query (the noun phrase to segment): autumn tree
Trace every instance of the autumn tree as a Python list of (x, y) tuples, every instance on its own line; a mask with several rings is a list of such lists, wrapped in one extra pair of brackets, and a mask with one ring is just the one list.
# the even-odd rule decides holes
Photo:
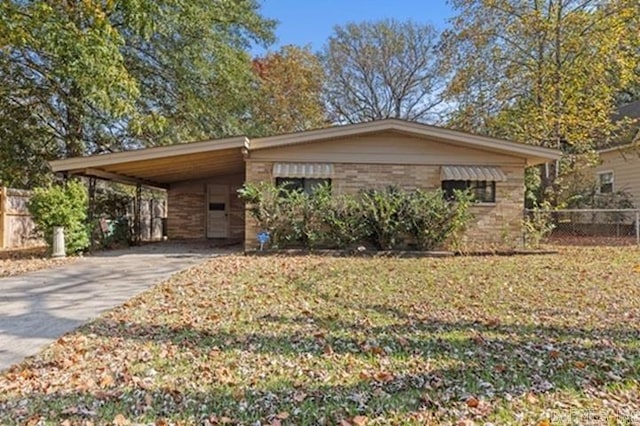
[(445, 36), (445, 58), (452, 77), (447, 89), (448, 101), (456, 107), (451, 119), (451, 124), (462, 129), (490, 134), (537, 145), (561, 149), (567, 154), (558, 171), (551, 171), (549, 183), (562, 184), (562, 179), (555, 180), (555, 176), (572, 175), (592, 156), (596, 142), (615, 136), (615, 125), (610, 119), (615, 107), (615, 99), (621, 90), (631, 86), (637, 75), (633, 73), (638, 63), (639, 3), (635, 0), (533, 0), (527, 1), (503, 0), (453, 0), (452, 4), (459, 14), (452, 20), (452, 28)]
[(293, 132), (322, 127), (326, 125), (326, 117), (324, 105), (322, 101), (322, 91), (324, 80), (324, 72), (317, 56), (311, 52), (310, 48), (303, 48), (290, 45), (282, 47), (279, 51), (254, 59), (253, 66), (256, 77), (256, 88), (250, 116), (254, 128), (248, 131), (254, 136), (262, 136)]
[(442, 101), (441, 94), (444, 84), (437, 51), (438, 33), (432, 25), (404, 22), (389, 19), (376, 22), (351, 23), (344, 26), (337, 26), (324, 49), (322, 55), (327, 77), (325, 96), (331, 120), (340, 123), (354, 123), (379, 119), (396, 118), (425, 122), (436, 122)]
[[(258, 1), (213, 2), (205, 0), (74, 1), (12, 0), (0, 2), (0, 106), (0, 137), (4, 138), (0, 147), (0, 167), (4, 183), (28, 186), (42, 180), (43, 160), (210, 137), (242, 132), (242, 119), (250, 102), (251, 62), (247, 50), (254, 42), (265, 43), (271, 40), (273, 23), (258, 16)], [(4, 172), (17, 167), (26, 169), (20, 176)]]

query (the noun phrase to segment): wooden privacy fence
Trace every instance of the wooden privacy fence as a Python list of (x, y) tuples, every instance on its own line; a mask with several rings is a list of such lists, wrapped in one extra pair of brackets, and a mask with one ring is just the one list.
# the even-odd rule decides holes
[(40, 238), (35, 229), (35, 225), (27, 209), (27, 204), (32, 192), (26, 190), (22, 190), (0, 187), (0, 249), (29, 247), (44, 244), (44, 241)]
[[(0, 187), (0, 249), (10, 249), (31, 247), (45, 244), (35, 225), (27, 208), (27, 204), (31, 196), (31, 191)], [(140, 199), (140, 222), (135, 231), (140, 233), (136, 241), (147, 241), (162, 240), (164, 232), (164, 223), (166, 215), (166, 204), (164, 200)], [(125, 218), (133, 224), (134, 218), (134, 204), (132, 201), (128, 208), (129, 212)]]

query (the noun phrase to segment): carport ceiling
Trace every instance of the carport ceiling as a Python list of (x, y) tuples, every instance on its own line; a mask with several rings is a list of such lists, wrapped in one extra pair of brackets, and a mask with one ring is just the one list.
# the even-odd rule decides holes
[(172, 183), (200, 179), (229, 174), (240, 173), (244, 171), (243, 149), (247, 148), (248, 140), (244, 137), (226, 139), (168, 146), (86, 157), (72, 158), (50, 162), (52, 171), (62, 173), (106, 179), (118, 182), (133, 184), (141, 184), (161, 188), (166, 188)]

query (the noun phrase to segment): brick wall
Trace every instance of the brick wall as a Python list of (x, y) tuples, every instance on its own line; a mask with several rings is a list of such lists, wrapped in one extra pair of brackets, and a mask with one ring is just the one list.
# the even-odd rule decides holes
[(244, 181), (244, 175), (231, 175), (172, 185), (168, 192), (167, 234), (169, 239), (206, 239), (206, 211), (207, 185), (212, 184), (229, 186), (229, 234), (228, 239), (243, 240), (245, 227), (244, 203), (238, 198), (237, 191), (242, 185)]
[[(501, 167), (508, 178), (507, 182), (497, 182), (496, 187), (496, 204), (477, 205), (472, 207), (474, 217), (463, 239), (464, 248), (473, 249), (519, 247), (522, 243), (522, 232), (521, 225), (524, 195), (524, 171), (522, 167)], [(345, 193), (355, 193), (362, 188), (381, 188), (391, 185), (397, 185), (409, 190), (420, 188), (430, 190), (440, 188), (440, 166), (428, 165), (359, 164), (349, 163), (335, 163), (332, 187), (336, 194)], [(246, 171), (247, 182), (274, 181), (272, 174), (273, 162), (248, 161)], [(257, 248), (256, 234), (258, 231), (256, 223), (248, 216), (245, 227), (245, 248)]]
[(205, 196), (204, 188), (198, 190), (190, 189), (168, 190), (168, 197), (167, 234), (169, 239), (200, 239), (205, 238), (205, 210), (204, 208)]

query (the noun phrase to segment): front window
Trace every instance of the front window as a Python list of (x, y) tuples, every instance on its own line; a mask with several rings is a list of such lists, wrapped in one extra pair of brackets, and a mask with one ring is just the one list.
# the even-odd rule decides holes
[(295, 178), (278, 177), (276, 180), (276, 186), (285, 189), (289, 191), (297, 190), (303, 192), (307, 194), (312, 194), (318, 188), (323, 185), (331, 186), (331, 179), (325, 178), (321, 179), (313, 178)]
[(602, 172), (598, 174), (598, 185), (599, 193), (605, 194), (606, 193), (612, 193), (613, 191), (614, 179), (614, 175), (612, 171)]
[(495, 203), (496, 199), (496, 185), (495, 181), (459, 180), (443, 180), (441, 186), (447, 199), (454, 199), (454, 190), (464, 191), (469, 190), (474, 197), (474, 200), (481, 203)]

